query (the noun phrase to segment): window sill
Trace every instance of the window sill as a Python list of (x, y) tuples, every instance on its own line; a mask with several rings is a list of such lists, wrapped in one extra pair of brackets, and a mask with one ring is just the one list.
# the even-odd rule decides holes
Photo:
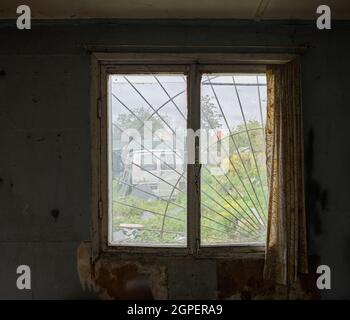
[(196, 252), (191, 252), (188, 248), (160, 247), (128, 247), (106, 246), (102, 251), (100, 255), (112, 257), (118, 257), (118, 259), (138, 260), (151, 259), (156, 259), (181, 258), (206, 259), (229, 259), (262, 258), (265, 254), (265, 245), (260, 244), (238, 245), (217, 245), (203, 246)]

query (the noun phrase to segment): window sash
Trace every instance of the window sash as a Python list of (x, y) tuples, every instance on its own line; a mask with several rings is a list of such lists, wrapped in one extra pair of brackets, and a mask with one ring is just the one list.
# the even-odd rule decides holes
[[(108, 207), (110, 203), (111, 196), (111, 187), (109, 179), (109, 173), (111, 169), (111, 159), (107, 158), (112, 153), (108, 152), (109, 142), (111, 141), (110, 132), (108, 128), (109, 121), (108, 108), (108, 81), (109, 75), (118, 74), (136, 74), (141, 73), (148, 74), (155, 73), (160, 74), (182, 73), (187, 76), (187, 100), (188, 110), (192, 110), (190, 106), (192, 102), (189, 92), (191, 85), (191, 76), (190, 67), (185, 65), (143, 65), (139, 66), (131, 65), (116, 65), (114, 64), (101, 67), (101, 108), (101, 148), (102, 162), (101, 160), (102, 177), (101, 186), (102, 190), (101, 194), (104, 204), (102, 219), (102, 251), (114, 251), (123, 253), (127, 253), (131, 252), (136, 253), (154, 253), (187, 255), (194, 251), (193, 243), (195, 245), (195, 240), (190, 241), (193, 236), (193, 230), (192, 221), (189, 217), (193, 212), (189, 209), (187, 201), (187, 242), (185, 247), (178, 244), (163, 244), (161, 245), (148, 243), (140, 244), (125, 244), (121, 245), (109, 243), (109, 236), (111, 233), (112, 224), (110, 222), (112, 218), (111, 212)], [(190, 128), (189, 114), (187, 120), (187, 128)], [(188, 171), (187, 173), (187, 179), (189, 179)], [(190, 184), (188, 181), (188, 188)]]

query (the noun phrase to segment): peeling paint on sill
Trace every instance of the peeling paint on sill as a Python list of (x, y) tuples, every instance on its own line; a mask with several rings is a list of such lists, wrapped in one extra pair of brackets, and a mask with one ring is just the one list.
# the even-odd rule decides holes
[(167, 299), (168, 294), (167, 291), (166, 266), (143, 263), (132, 261), (119, 261), (114, 257), (109, 256), (111, 255), (101, 256), (91, 267), (90, 253), (91, 251), (89, 243), (83, 241), (78, 248), (78, 270), (80, 282), (84, 290), (93, 290), (102, 299), (135, 299), (148, 300), (153, 299), (160, 300)]

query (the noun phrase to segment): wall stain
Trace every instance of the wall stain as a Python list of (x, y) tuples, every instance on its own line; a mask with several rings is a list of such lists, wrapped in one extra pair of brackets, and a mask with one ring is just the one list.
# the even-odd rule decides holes
[[(316, 288), (315, 273), (300, 275), (300, 280), (289, 287), (272, 283), (263, 279), (264, 258), (256, 259), (242, 258), (244, 259), (217, 261), (217, 268), (218, 290), (218, 299), (247, 300), (263, 300), (286, 299), (319, 299), (319, 290)], [(309, 270), (315, 270), (313, 268)]]
[(320, 183), (315, 179), (313, 174), (314, 164), (314, 141), (315, 141), (313, 129), (309, 129), (305, 151), (305, 191), (306, 209), (308, 220), (308, 225), (313, 227), (316, 234), (319, 235), (322, 233), (322, 222), (321, 215), (323, 211), (328, 209), (329, 201), (329, 194), (327, 190), (323, 189)]
[(51, 215), (54, 219), (56, 222), (60, 214), (60, 211), (58, 209), (55, 209), (51, 210)]
[(112, 269), (108, 269), (107, 267), (101, 267), (96, 278), (96, 284), (100, 287), (105, 288), (109, 296), (119, 300), (126, 299), (145, 299), (149, 300), (154, 299), (151, 289), (149, 275), (143, 274), (139, 272), (137, 265), (130, 263), (117, 267), (112, 267)]
[(78, 270), (79, 276), (83, 289), (88, 289), (93, 291), (102, 299), (115, 299), (119, 300), (128, 299), (140, 300), (163, 299), (167, 299), (168, 294), (166, 285), (167, 283), (165, 266), (160, 265), (156, 263), (135, 261), (129, 261), (117, 259), (115, 255), (103, 255), (91, 266), (90, 251), (90, 243), (82, 242), (78, 248)]
[[(167, 299), (169, 290), (168, 269), (166, 265), (171, 263), (176, 257), (163, 260), (156, 259), (148, 260), (126, 260), (118, 255), (108, 254), (103, 254), (91, 266), (91, 248), (89, 242), (84, 242), (79, 245), (77, 253), (77, 263), (80, 282), (83, 288), (95, 292), (100, 299), (115, 299), (119, 300), (128, 299)], [(307, 275), (301, 275), (299, 281), (289, 287), (274, 284), (263, 279), (264, 257), (255, 258), (220, 259), (216, 261), (217, 285), (216, 299), (244, 300), (269, 299), (319, 299), (319, 291), (316, 287), (315, 266), (319, 260), (311, 259), (310, 266), (311, 273)], [(205, 282), (208, 278), (206, 274), (199, 274)]]

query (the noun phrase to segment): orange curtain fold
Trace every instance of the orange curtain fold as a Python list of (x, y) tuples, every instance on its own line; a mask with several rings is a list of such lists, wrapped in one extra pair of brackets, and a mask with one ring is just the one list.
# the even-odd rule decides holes
[(299, 273), (308, 273), (307, 254), (303, 167), (303, 136), (301, 94), (301, 79), (300, 60), (298, 58), (287, 64), (269, 66), (267, 72), (267, 81), (268, 95), (266, 129), (266, 156), (269, 192), (267, 237), (264, 274), (264, 278), (279, 284), (289, 285), (296, 281)]

